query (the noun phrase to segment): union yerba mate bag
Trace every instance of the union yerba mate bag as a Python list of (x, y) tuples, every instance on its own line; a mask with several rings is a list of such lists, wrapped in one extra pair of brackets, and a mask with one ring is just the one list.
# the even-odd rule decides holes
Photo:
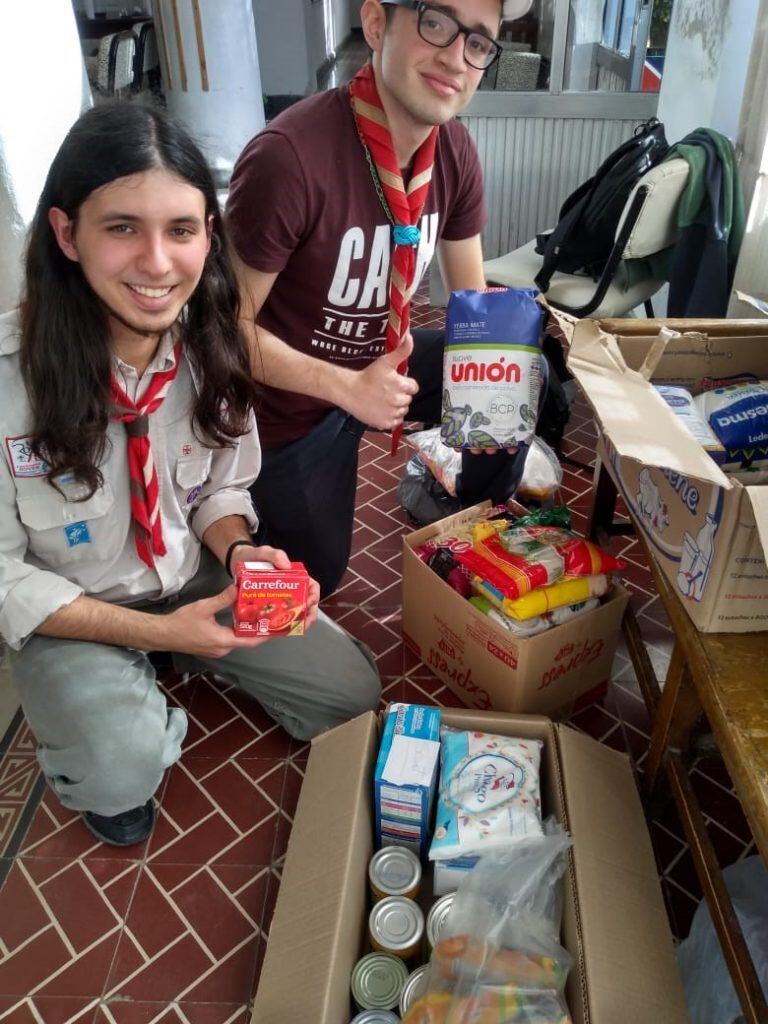
[(511, 448), (527, 444), (535, 430), (542, 382), (541, 353), (542, 307), (534, 300), (537, 292), (531, 288), (452, 291), (447, 307), (441, 431), (442, 443), (453, 448)]

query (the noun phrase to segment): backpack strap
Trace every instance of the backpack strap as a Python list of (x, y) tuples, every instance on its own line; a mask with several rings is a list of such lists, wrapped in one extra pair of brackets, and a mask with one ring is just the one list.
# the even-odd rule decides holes
[(553, 275), (556, 271), (561, 248), (572, 232), (579, 220), (583, 210), (589, 200), (589, 194), (585, 193), (569, 210), (559, 221), (554, 230), (547, 236), (543, 254), (542, 266), (534, 280), (536, 285), (543, 294), (547, 292)]

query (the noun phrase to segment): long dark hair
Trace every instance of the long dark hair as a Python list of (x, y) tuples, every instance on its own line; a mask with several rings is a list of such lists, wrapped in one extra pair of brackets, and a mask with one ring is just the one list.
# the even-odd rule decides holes
[(25, 287), (21, 307), (21, 367), (32, 410), (32, 448), (50, 465), (49, 480), (66, 470), (88, 486), (91, 494), (103, 481), (98, 466), (104, 458), (110, 412), (109, 384), (111, 369), (107, 313), (86, 280), (79, 263), (69, 260), (61, 250), (47, 219), (50, 207), (58, 207), (75, 221), (80, 207), (93, 191), (115, 180), (154, 168), (165, 168), (201, 191), (213, 226), (212, 245), (199, 283), (177, 325), (184, 349), (196, 372), (200, 388), (193, 407), (193, 426), (201, 442), (213, 447), (225, 447), (246, 432), (249, 413), (255, 403), (257, 387), (251, 376), (246, 346), (237, 326), (239, 297), (211, 171), (191, 135), (161, 111), (134, 103), (112, 103), (89, 110), (71, 127), (50, 168), (31, 228), (26, 255)]

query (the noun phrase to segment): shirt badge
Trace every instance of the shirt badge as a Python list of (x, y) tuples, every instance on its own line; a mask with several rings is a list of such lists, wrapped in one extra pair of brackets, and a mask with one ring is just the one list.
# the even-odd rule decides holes
[(24, 437), (6, 437), (5, 441), (11, 462), (12, 475), (17, 478), (28, 478), (45, 477), (49, 471), (49, 465), (46, 460), (37, 456), (32, 448), (32, 436)]
[(73, 548), (81, 544), (91, 543), (91, 538), (87, 523), (82, 521), (64, 526), (64, 533), (67, 540), (68, 547)]

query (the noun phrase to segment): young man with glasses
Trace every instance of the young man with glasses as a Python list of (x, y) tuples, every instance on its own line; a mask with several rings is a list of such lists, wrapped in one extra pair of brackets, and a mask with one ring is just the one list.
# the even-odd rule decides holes
[[(471, 99), (500, 49), (496, 39), (502, 19), (522, 16), (530, 0), (453, 0), (450, 4), (389, 0), (364, 0), (360, 17), (372, 59), (349, 86), (315, 95), (291, 107), (246, 146), (232, 177), (227, 217), (240, 262), (242, 290), (251, 299), (242, 312), (255, 376), (265, 384), (258, 418), (264, 458), (261, 474), (252, 492), (270, 541), (306, 561), (326, 596), (336, 588), (345, 570), (351, 547), (359, 439), (366, 426), (396, 430), (404, 419), (439, 421), (442, 383), (442, 336), (437, 332), (406, 332), (408, 301), (436, 250), (446, 285), (451, 289), (484, 288), (480, 234), (485, 222), (481, 168), (472, 140), (456, 117)], [(481, 457), (465, 454), (458, 488), (463, 505), (487, 497), (501, 501), (515, 491), (523, 460), (503, 452)], [(397, 372), (408, 361), (408, 376)]]

